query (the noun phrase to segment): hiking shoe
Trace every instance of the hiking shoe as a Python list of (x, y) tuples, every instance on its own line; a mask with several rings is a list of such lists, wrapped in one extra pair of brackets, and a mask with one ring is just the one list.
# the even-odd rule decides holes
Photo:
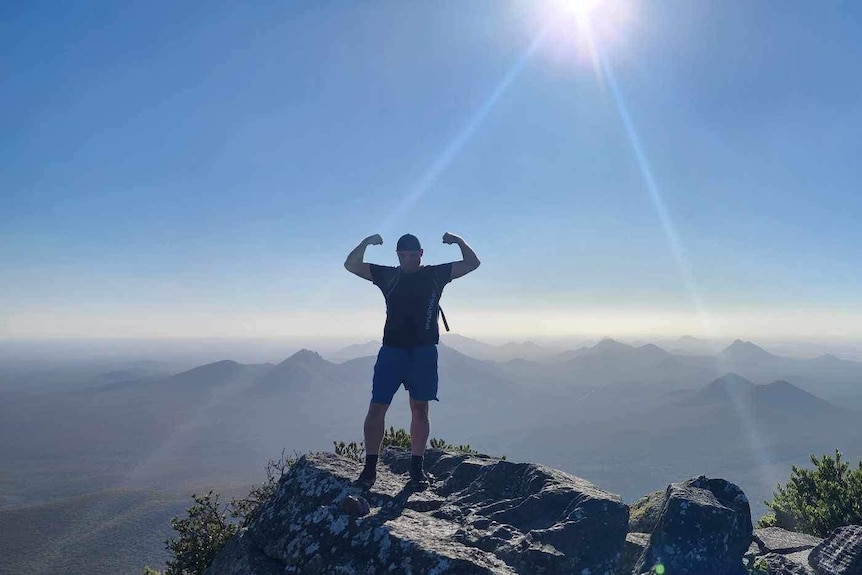
[(415, 474), (411, 473), (411, 477), (407, 484), (408, 488), (419, 491), (427, 489), (430, 485), (430, 481), (422, 470), (419, 474)]
[(372, 469), (370, 470), (364, 469), (357, 479), (352, 483), (356, 486), (360, 487), (364, 489), (370, 489), (374, 484), (376, 480), (376, 470)]

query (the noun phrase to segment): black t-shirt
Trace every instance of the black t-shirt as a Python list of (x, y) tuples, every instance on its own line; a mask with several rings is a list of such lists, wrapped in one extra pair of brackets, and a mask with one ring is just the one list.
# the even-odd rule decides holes
[(451, 279), (452, 263), (430, 266), (422, 266), (415, 272), (407, 273), (396, 267), (369, 264), (374, 284), (378, 286), (385, 297), (387, 313), (384, 330), (383, 345), (404, 348), (435, 344), (439, 343), (438, 317), (440, 296), (444, 287)]

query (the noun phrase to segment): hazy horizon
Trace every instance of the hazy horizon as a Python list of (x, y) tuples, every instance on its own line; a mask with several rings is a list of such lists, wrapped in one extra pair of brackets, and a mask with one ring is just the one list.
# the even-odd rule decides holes
[[(104, 359), (142, 360), (172, 360), (186, 363), (231, 360), (241, 363), (280, 362), (301, 349), (308, 349), (330, 357), (351, 346), (380, 342), (381, 336), (270, 338), (255, 337), (239, 338), (128, 338), (0, 339), (0, 361), (79, 360)], [(862, 339), (848, 338), (801, 339), (787, 338), (754, 338), (743, 336), (724, 338), (694, 338), (709, 346), (709, 351), (716, 353), (736, 340), (749, 341), (775, 354), (803, 359), (811, 359), (824, 354), (831, 354), (843, 359), (862, 362)], [(442, 332), (441, 343), (445, 345), (451, 336), (465, 338), (490, 346), (533, 343), (541, 347), (560, 350), (573, 350), (581, 347), (594, 345), (603, 339), (612, 339), (628, 345), (637, 346), (650, 343), (672, 350), (681, 337), (694, 337), (689, 335), (664, 337), (632, 337), (608, 334), (597, 337), (500, 337), (496, 338), (476, 337), (456, 332), (448, 333)]]

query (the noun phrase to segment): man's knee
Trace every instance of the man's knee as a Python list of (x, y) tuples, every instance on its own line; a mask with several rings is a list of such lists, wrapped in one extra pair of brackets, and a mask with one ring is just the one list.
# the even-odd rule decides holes
[(421, 401), (410, 399), (410, 406), (413, 417), (419, 419), (427, 420), (429, 416), (429, 401)]
[(388, 404), (376, 403), (372, 402), (369, 405), (367, 416), (367, 420), (374, 421), (383, 420), (387, 411), (389, 406)]

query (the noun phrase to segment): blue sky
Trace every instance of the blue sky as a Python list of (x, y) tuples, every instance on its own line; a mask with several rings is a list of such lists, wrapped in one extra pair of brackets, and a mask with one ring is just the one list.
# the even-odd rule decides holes
[(858, 192), (862, 176), (862, 6), (849, 2), (683, 2), (607, 0), (588, 13), (596, 59), (589, 53), (584, 24), (558, 2), (476, 2), (181, 3), (4, 3), (0, 20), (0, 338), (333, 335), (377, 336), (382, 329), (384, 307), (377, 288), (343, 270), (344, 257), (363, 237), (380, 232), (385, 244), (367, 249), (366, 260), (395, 266), (394, 241), (408, 231), (423, 240), (426, 264), (461, 259), (457, 247), (441, 244), (444, 231), (460, 234), (484, 262), (478, 271), (448, 286), (442, 302), (454, 331), (471, 336), (648, 335), (862, 337), (862, 198)]

